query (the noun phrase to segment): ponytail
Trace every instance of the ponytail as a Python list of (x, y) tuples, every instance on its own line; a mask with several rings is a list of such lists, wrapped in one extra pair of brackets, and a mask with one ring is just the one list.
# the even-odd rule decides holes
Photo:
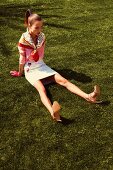
[(28, 27), (32, 25), (35, 21), (42, 21), (42, 20), (41, 16), (37, 15), (35, 12), (33, 15), (30, 9), (28, 9), (25, 14), (25, 18), (24, 22), (26, 27)]
[(25, 22), (24, 20), (25, 26), (28, 26), (28, 18), (32, 13), (30, 9), (28, 9), (25, 14)]

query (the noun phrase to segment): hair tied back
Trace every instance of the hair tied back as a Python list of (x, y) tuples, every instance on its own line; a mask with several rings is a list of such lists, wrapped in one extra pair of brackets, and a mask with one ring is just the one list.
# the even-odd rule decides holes
[(27, 27), (28, 23), (28, 18), (32, 13), (30, 9), (28, 9), (25, 14), (25, 24)]

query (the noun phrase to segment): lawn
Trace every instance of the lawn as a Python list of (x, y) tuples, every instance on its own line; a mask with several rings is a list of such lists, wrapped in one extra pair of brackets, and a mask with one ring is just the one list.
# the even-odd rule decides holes
[[(113, 170), (113, 4), (112, 0), (33, 0), (1, 0), (0, 3), (0, 84), (0, 99), (1, 121), (1, 142), (0, 146), (1, 150), (1, 161), (0, 170)], [(30, 85), (24, 77), (16, 78), (10, 76), (10, 70), (18, 70), (18, 56), (17, 43), (22, 33), (25, 32), (25, 28), (23, 24), (25, 11), (29, 8), (42, 16), (44, 20), (44, 31), (46, 38), (45, 61), (48, 65), (56, 70), (72, 82), (88, 93), (92, 91), (95, 84), (99, 84), (101, 88), (101, 99), (105, 102), (100, 105), (91, 104), (56, 84), (47, 86), (46, 88), (52, 101), (56, 100), (62, 105), (61, 114), (65, 119), (64, 123), (56, 123), (52, 121), (48, 112), (41, 102), (38, 94), (34, 87)]]

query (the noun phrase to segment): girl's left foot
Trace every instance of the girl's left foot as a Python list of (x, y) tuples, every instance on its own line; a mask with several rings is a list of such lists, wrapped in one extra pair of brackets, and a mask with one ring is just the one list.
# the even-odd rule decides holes
[(88, 94), (88, 98), (86, 98), (87, 101), (91, 103), (102, 103), (102, 101), (97, 101), (97, 97), (101, 96), (100, 95), (100, 87), (97, 85), (94, 86), (94, 91), (92, 93)]

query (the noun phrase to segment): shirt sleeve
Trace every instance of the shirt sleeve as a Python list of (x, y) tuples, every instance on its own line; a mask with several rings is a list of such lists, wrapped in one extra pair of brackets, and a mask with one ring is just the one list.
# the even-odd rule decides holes
[[(26, 55), (25, 48), (20, 46), (19, 45), (18, 43), (19, 56), (19, 64), (25, 64), (26, 62)], [(21, 36), (21, 38), (22, 38), (22, 37)]]
[(25, 64), (26, 62), (26, 57), (25, 48), (21, 47), (18, 46), (19, 54), (19, 64)]
[(45, 45), (45, 41), (44, 41), (41, 47), (38, 49), (39, 57), (42, 58), (44, 57), (44, 53)]

